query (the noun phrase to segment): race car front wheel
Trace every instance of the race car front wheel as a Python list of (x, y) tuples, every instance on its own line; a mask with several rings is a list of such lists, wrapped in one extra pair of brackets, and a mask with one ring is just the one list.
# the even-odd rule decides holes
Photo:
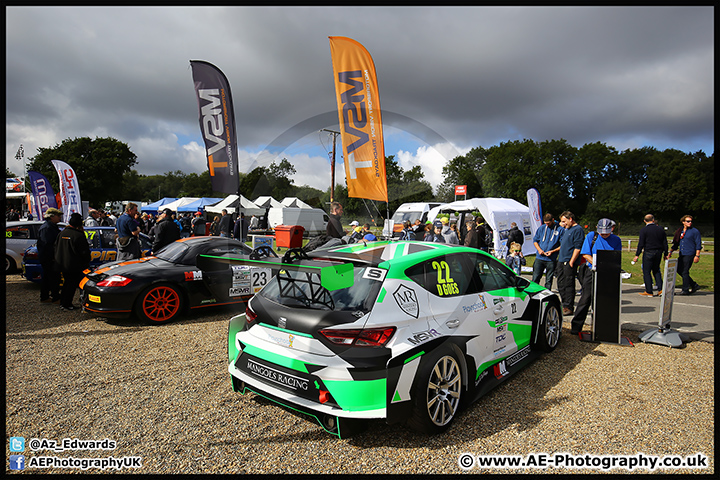
[(144, 291), (138, 298), (136, 306), (136, 312), (139, 318), (151, 324), (166, 323), (173, 320), (182, 312), (183, 302), (182, 296), (176, 287), (170, 284), (158, 284), (150, 287)]
[(537, 339), (534, 345), (536, 349), (547, 352), (553, 351), (559, 342), (562, 326), (562, 318), (556, 305), (549, 303), (547, 306), (543, 315), (542, 323), (538, 326)]
[(414, 402), (413, 415), (408, 421), (408, 426), (418, 431), (430, 434), (439, 433), (447, 429), (457, 412), (460, 403), (462, 388), (462, 375), (461, 368), (455, 353), (447, 349), (432, 354), (422, 363), (414, 391)]

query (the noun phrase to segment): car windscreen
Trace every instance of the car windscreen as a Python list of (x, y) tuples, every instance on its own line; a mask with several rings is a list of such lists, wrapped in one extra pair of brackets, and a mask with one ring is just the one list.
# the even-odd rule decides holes
[(366, 274), (369, 267), (355, 267), (353, 283), (350, 287), (334, 290), (328, 290), (321, 286), (319, 274), (293, 271), (280, 271), (269, 284), (257, 294), (279, 304), (292, 307), (339, 311), (362, 311), (366, 313), (370, 311), (380, 291), (382, 284), (382, 277)]
[(174, 263), (180, 263), (180, 261), (188, 250), (187, 244), (183, 242), (174, 242), (162, 248), (156, 255), (156, 257), (169, 262)]
[(403, 221), (409, 221), (412, 223), (417, 219), (421, 219), (423, 212), (421, 211), (405, 211), (403, 212), (397, 212), (393, 215), (392, 219), (395, 224), (402, 224)]

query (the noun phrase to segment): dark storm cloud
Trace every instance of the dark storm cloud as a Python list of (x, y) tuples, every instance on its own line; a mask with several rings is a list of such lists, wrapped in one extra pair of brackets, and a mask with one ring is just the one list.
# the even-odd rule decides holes
[(556, 7), (395, 8), (218, 7), (198, 8), (68, 7), (10, 7), (6, 9), (6, 155), (11, 159), (22, 142), (28, 155), (73, 136), (112, 136), (128, 143), (139, 159), (138, 171), (149, 174), (174, 170), (201, 171), (205, 164), (199, 142), (199, 129), (189, 60), (206, 60), (218, 66), (229, 78), (234, 98), (240, 148), (256, 153), (296, 125), (336, 109), (328, 36), (349, 36), (369, 49), (377, 66), (383, 111), (393, 112), (397, 128), (421, 124), (459, 148), (489, 146), (515, 139), (565, 139), (577, 146), (598, 140), (623, 149), (647, 145), (713, 152), (714, 94), (713, 86), (714, 34), (713, 9), (656, 7), (580, 8)]

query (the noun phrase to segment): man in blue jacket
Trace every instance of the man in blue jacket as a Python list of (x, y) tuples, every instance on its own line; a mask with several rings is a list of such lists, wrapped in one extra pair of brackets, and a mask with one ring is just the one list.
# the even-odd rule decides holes
[(546, 276), (545, 286), (549, 291), (552, 287), (553, 277), (557, 263), (557, 259), (560, 246), (565, 230), (556, 223), (552, 214), (546, 213), (543, 218), (544, 224), (539, 227), (535, 233), (533, 240), (537, 253), (533, 267), (533, 274), (532, 281), (538, 284), (544, 272)]
[(578, 302), (571, 324), (571, 335), (578, 335), (582, 329), (592, 302), (593, 290), (593, 256), (597, 251), (604, 250), (611, 250), (622, 251), (622, 243), (620, 238), (612, 233), (616, 223), (606, 218), (602, 218), (597, 225), (596, 232), (587, 233), (580, 252), (585, 262), (579, 267), (578, 276), (582, 289), (582, 293)]
[(683, 281), (681, 295), (690, 295), (699, 289), (699, 285), (690, 276), (689, 271), (693, 263), (698, 263), (702, 245), (700, 232), (692, 226), (693, 218), (689, 215), (685, 215), (681, 218), (682, 226), (674, 233), (673, 243), (667, 258), (669, 259), (674, 251), (679, 250), (678, 271), (681, 276)]

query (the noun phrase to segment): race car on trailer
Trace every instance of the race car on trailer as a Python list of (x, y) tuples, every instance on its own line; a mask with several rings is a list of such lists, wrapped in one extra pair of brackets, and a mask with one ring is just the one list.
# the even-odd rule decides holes
[(421, 432), (438, 433), (448, 428), (462, 404), (476, 400), (541, 354), (556, 349), (562, 326), (559, 296), (515, 274), (506, 265), (480, 250), (460, 246), (410, 241), (384, 241), (340, 246), (308, 252), (290, 250), (282, 259), (268, 258), (257, 261), (200, 255), (198, 265), (205, 270), (226, 268), (228, 263), (271, 267), (276, 276), (248, 302), (246, 313), (230, 319), (228, 337), (228, 367), (234, 390), (244, 393), (252, 392), (316, 418), (328, 432), (345, 437), (361, 420), (382, 419), (390, 424), (402, 422)]

